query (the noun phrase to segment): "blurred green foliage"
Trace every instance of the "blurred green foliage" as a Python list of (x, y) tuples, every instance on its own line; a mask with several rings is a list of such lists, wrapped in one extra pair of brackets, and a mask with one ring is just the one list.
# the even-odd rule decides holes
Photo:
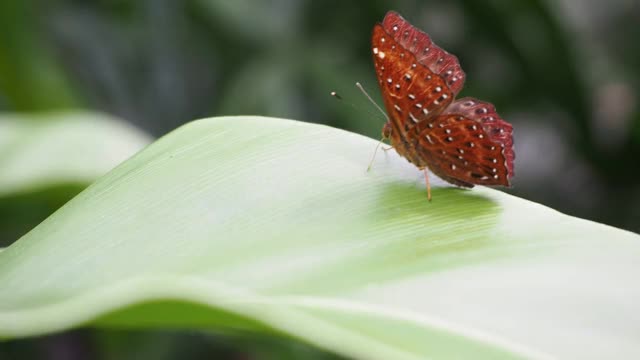
[[(337, 1), (245, 0), (135, 1), (119, 0), (83, 1), (55, 0), (46, 2), (8, 0), (0, 4), (0, 107), (7, 111), (29, 111), (78, 106), (110, 112), (132, 122), (154, 134), (161, 135), (190, 120), (212, 115), (259, 114), (327, 124), (378, 138), (383, 118), (352, 86), (358, 80), (378, 99), (370, 57), (369, 38), (372, 25), (393, 8), (433, 36), (439, 44), (459, 57), (468, 77), (462, 96), (473, 96), (493, 102), (505, 118), (514, 123), (517, 153), (515, 187), (509, 191), (568, 213), (640, 232), (640, 190), (637, 179), (640, 151), (640, 107), (638, 103), (640, 44), (632, 38), (638, 33), (639, 3), (617, 0), (605, 4), (566, 0), (554, 3), (532, 0), (514, 2), (458, 0), (449, 2), (425, 1)], [(335, 89), (355, 109), (327, 95)]]
[(32, 192), (19, 193), (0, 197), (0, 248), (8, 246), (15, 240), (26, 233), (77, 194), (84, 189), (86, 183), (74, 184), (58, 185), (43, 189), (36, 190)]
[[(622, 0), (603, 2), (521, 0), (517, 2), (460, 0), (448, 1), (384, 1), (204, 0), (93, 0), (5, 0), (0, 2), (0, 112), (30, 112), (83, 107), (112, 113), (158, 136), (187, 121), (206, 116), (249, 114), (276, 116), (332, 125), (378, 138), (384, 119), (352, 86), (360, 80), (374, 97), (379, 100), (370, 58), (369, 39), (372, 26), (392, 8), (429, 33), (439, 45), (458, 56), (468, 78), (461, 96), (474, 96), (494, 103), (502, 116), (514, 124), (517, 157), (515, 187), (506, 191), (553, 207), (563, 212), (640, 232), (640, 106), (638, 93), (640, 82), (640, 3)], [(32, 227), (81, 189), (62, 185), (30, 195), (15, 194), (0, 200), (0, 236), (12, 240)], [(335, 89), (346, 101), (341, 103), (328, 95)]]
[(122, 330), (78, 330), (34, 339), (0, 343), (0, 359), (63, 359), (132, 360), (144, 359), (165, 360), (181, 359), (198, 360), (223, 359), (240, 360), (256, 359), (265, 360), (293, 360), (297, 359), (316, 360), (336, 360), (341, 358), (335, 355), (323, 352), (304, 344), (280, 338), (259, 337), (246, 334), (224, 334), (204, 333), (200, 331), (144, 331)]

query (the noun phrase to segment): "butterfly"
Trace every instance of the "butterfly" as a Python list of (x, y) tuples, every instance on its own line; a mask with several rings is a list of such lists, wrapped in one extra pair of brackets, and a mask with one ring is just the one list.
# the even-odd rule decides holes
[(442, 179), (457, 186), (471, 188), (475, 185), (496, 185), (509, 186), (514, 175), (514, 164), (515, 154), (513, 148), (512, 126), (498, 115), (493, 104), (469, 97), (454, 100), (465, 82), (465, 75), (456, 56), (450, 54), (435, 44), (428, 35), (412, 25), (396, 12), (389, 11), (381, 22), (374, 26), (372, 37), (372, 54), (377, 77), (388, 118), (382, 130), (383, 139), (389, 139), (392, 146), (399, 154), (424, 172), (427, 188), (427, 197), (431, 201), (431, 191), (427, 169)]

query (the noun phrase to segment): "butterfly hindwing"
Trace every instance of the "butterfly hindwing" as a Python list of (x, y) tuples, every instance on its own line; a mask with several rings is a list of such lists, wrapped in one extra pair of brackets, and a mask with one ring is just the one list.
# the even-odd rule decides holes
[(497, 185), (509, 186), (509, 172), (504, 146), (492, 140), (481, 124), (476, 121), (460, 115), (447, 114), (438, 116), (433, 124), (420, 125), (413, 133), (417, 140), (418, 146), (416, 148), (419, 155), (425, 158), (431, 170), (443, 179), (452, 178), (468, 184)]
[(512, 125), (502, 119), (497, 113), (493, 104), (469, 97), (465, 98), (459, 99), (450, 104), (443, 114), (457, 114), (480, 123), (483, 128), (490, 139), (503, 147), (507, 165), (509, 178), (514, 176), (514, 165), (515, 154), (513, 148)]

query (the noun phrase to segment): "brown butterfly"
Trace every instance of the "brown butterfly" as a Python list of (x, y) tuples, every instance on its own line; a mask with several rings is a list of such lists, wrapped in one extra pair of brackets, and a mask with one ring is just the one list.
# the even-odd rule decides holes
[(428, 200), (432, 199), (427, 169), (449, 183), (470, 188), (477, 184), (510, 186), (510, 181), (514, 174), (514, 155), (511, 125), (499, 117), (492, 104), (468, 97), (453, 101), (464, 85), (465, 76), (456, 57), (448, 53), (433, 43), (428, 35), (410, 24), (396, 12), (389, 11), (382, 22), (374, 26), (372, 38), (373, 61), (389, 120), (383, 127), (383, 138), (389, 139), (396, 152), (425, 172)]

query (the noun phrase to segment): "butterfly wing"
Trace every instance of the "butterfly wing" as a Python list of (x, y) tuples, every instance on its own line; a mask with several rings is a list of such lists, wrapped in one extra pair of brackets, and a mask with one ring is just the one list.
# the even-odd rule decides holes
[(420, 168), (427, 167), (442, 179), (459, 186), (472, 187), (476, 184), (509, 186), (511, 178), (514, 174), (513, 164), (515, 156), (513, 149), (512, 126), (500, 118), (492, 104), (471, 98), (452, 101), (464, 84), (465, 76), (456, 57), (448, 53), (433, 43), (428, 35), (413, 26), (395, 12), (388, 12), (382, 23), (375, 25), (372, 38), (372, 49), (375, 68), (389, 120), (384, 129), (384, 135), (391, 135), (391, 140), (398, 153)]
[(372, 48), (374, 65), (386, 110), (389, 117), (389, 126), (392, 143), (402, 152), (403, 145), (406, 146), (407, 140), (406, 134), (418, 123), (422, 121), (429, 121), (445, 110), (453, 99), (453, 93), (446, 84), (444, 79), (416, 60), (415, 55), (396, 42), (384, 29), (380, 23), (374, 27), (372, 38)]
[(418, 144), (416, 148), (420, 156), (424, 157), (429, 166), (430, 170), (443, 179), (456, 185), (473, 188), (473, 184), (509, 186), (513, 171), (512, 149), (507, 147), (504, 142), (496, 141), (490, 133), (495, 128), (490, 125), (486, 126), (475, 118), (469, 118), (459, 114), (441, 114), (431, 126), (422, 124), (416, 128), (415, 135)]
[(433, 72), (441, 76), (455, 96), (459, 93), (464, 84), (465, 78), (465, 74), (462, 69), (456, 56), (447, 52), (435, 44), (428, 35), (412, 25), (400, 15), (393, 11), (389, 11), (386, 15), (382, 23), (384, 29), (396, 42), (416, 56), (416, 60), (421, 64), (426, 66)]
[(480, 123), (489, 139), (498, 144), (504, 149), (504, 153), (507, 170), (507, 174), (509, 179), (514, 176), (514, 165), (515, 155), (513, 147), (513, 126), (501, 118), (497, 113), (494, 106), (490, 103), (475, 99), (470, 97), (465, 98), (459, 99), (450, 104), (443, 114), (457, 114)]

